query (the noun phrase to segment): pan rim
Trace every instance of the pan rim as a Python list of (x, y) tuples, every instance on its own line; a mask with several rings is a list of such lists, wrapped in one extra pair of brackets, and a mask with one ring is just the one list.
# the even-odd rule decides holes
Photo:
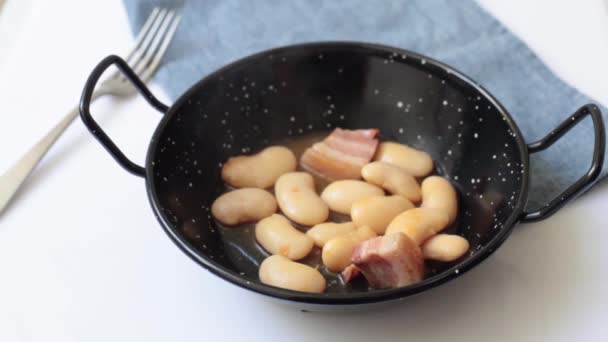
[[(527, 202), (529, 181), (529, 155), (527, 147), (519, 128), (505, 107), (488, 91), (479, 84), (455, 68), (427, 56), (409, 50), (373, 43), (350, 41), (324, 41), (297, 44), (279, 47), (255, 53), (229, 63), (204, 77), (192, 86), (178, 98), (165, 114), (154, 131), (146, 156), (145, 168), (146, 172), (146, 186), (148, 197), (154, 213), (165, 232), (178, 247), (194, 261), (217, 276), (245, 289), (278, 299), (309, 304), (332, 305), (355, 305), (377, 303), (400, 299), (431, 289), (461, 276), (492, 254), (508, 237), (519, 220)], [(169, 220), (162, 211), (153, 181), (154, 177), (152, 163), (160, 136), (177, 109), (190, 98), (204, 83), (230, 69), (267, 55), (283, 53), (290, 50), (303, 49), (338, 48), (364, 49), (392, 53), (405, 54), (439, 68), (455, 77), (474, 89), (496, 108), (511, 130), (516, 134), (515, 139), (521, 159), (523, 174), (517, 200), (510, 215), (496, 235), (473, 256), (443, 272), (408, 286), (392, 289), (381, 289), (368, 292), (315, 294), (293, 291), (270, 286), (246, 279), (227, 269), (201, 253), (170, 225)]]

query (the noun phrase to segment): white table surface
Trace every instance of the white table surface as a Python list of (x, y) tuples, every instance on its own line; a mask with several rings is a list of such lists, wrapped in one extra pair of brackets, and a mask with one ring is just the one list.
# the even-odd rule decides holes
[[(184, 256), (163, 233), (149, 207), (143, 181), (127, 173), (116, 164), (78, 121), (72, 126), (39, 167), (11, 207), (0, 219), (0, 341), (167, 341), (191, 339), (208, 341), (242, 339), (268, 341), (446, 340), (507, 340), (598, 341), (608, 339), (608, 224), (608, 184), (604, 184), (543, 222), (519, 226), (505, 244), (492, 257), (459, 279), (382, 311), (341, 314), (311, 314), (280, 306), (215, 277)], [(106, 54), (125, 52), (131, 39), (121, 1), (7, 0), (0, 14), (0, 169), (4, 170), (78, 101), (82, 85), (91, 68)], [(482, 0), (485, 6), (525, 40), (559, 75), (603, 103), (608, 105), (608, 10), (602, 0), (576, 1)], [(126, 101), (102, 100), (93, 107), (103, 126), (133, 160), (143, 161), (145, 149), (159, 116), (139, 98)], [(153, 91), (166, 99), (155, 85)]]

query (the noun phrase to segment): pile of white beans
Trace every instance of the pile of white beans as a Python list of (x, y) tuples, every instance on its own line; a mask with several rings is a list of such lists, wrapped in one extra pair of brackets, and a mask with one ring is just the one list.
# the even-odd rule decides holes
[[(469, 241), (457, 235), (439, 234), (455, 221), (458, 210), (457, 194), (450, 182), (439, 176), (429, 176), (434, 168), (433, 159), (426, 153), (396, 142), (382, 142), (378, 147), (374, 160), (361, 169), (362, 180), (340, 180), (330, 183), (319, 195), (315, 189), (315, 179), (308, 172), (297, 172), (297, 158), (291, 150), (282, 146), (271, 146), (254, 155), (232, 157), (222, 167), (222, 179), (237, 189), (224, 193), (213, 202), (211, 210), (214, 218), (226, 226), (237, 226), (242, 223), (256, 222), (255, 239), (270, 255), (260, 264), (259, 277), (262, 283), (291, 290), (320, 293), (325, 291), (326, 281), (319, 269), (297, 262), (309, 255), (314, 248), (321, 248), (322, 263), (330, 272), (341, 272), (350, 265), (353, 248), (365, 240), (386, 234), (403, 233), (419, 246), (425, 259), (448, 262), (458, 259), (469, 250)], [(350, 216), (350, 222), (328, 222), (330, 211)], [(267, 190), (274, 189), (274, 194)], [(307, 227), (305, 232), (300, 227)]]

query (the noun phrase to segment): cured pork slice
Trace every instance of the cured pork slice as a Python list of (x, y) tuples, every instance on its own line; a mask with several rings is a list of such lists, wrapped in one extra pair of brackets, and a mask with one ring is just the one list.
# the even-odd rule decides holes
[(379, 130), (375, 129), (345, 130), (347, 129), (336, 128), (330, 135), (325, 138), (322, 142), (316, 143), (305, 151), (300, 160), (300, 165), (306, 170), (320, 176), (331, 180), (348, 179), (359, 179), (361, 176), (361, 168), (372, 160), (379, 142), (377, 137)]
[(353, 264), (351, 264), (341, 272), (341, 275), (345, 283), (348, 283), (355, 278), (360, 275), (360, 269), (356, 266)]
[(424, 275), (424, 262), (421, 250), (418, 245), (402, 233), (396, 233), (370, 239), (359, 244), (353, 249), (352, 260), (353, 264), (360, 270), (372, 288), (394, 288), (409, 285), (417, 282), (423, 279)]

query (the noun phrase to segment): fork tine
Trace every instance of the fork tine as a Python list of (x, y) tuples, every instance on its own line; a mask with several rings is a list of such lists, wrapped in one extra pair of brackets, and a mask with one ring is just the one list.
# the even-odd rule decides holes
[(142, 42), (144, 38), (150, 29), (160, 10), (158, 7), (155, 7), (146, 20), (144, 24), (138, 33), (135, 39), (135, 43), (134, 43), (133, 47), (126, 56), (125, 60), (130, 60), (134, 52), (137, 48)]
[(161, 44), (159, 48), (154, 55), (152, 60), (148, 67), (142, 72), (141, 77), (144, 82), (150, 79), (152, 75), (158, 67), (176, 32), (178, 26), (181, 20), (181, 15), (176, 15), (172, 23), (163, 39)]
[(158, 15), (153, 21), (148, 31), (144, 35), (141, 44), (137, 45), (136, 46), (130, 59), (126, 60), (128, 64), (132, 67), (140, 60), (156, 34), (167, 13), (167, 9), (161, 9)]
[[(156, 6), (146, 20), (146, 21), (137, 35), (135, 43), (125, 59), (126, 62), (131, 66), (139, 60), (140, 60), (143, 52), (155, 34), (167, 11), (166, 9), (160, 9)], [(122, 75), (120, 71), (116, 70), (107, 78), (126, 81), (126, 78)]]
[(144, 52), (143, 56), (133, 67), (134, 71), (138, 74), (147, 66), (155, 52), (160, 44), (163, 37), (167, 31), (167, 29), (175, 14), (175, 11), (169, 11), (165, 17), (160, 27), (156, 33), (151, 43)]

